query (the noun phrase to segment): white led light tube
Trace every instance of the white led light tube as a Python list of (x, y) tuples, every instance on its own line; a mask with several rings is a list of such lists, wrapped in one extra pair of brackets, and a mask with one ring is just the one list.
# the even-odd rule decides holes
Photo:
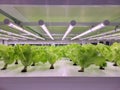
[(45, 39), (30, 32), (26, 30), (15, 24), (14, 24), (7, 19), (5, 19), (4, 22), (6, 24), (10, 27), (18, 30), (27, 34), (35, 37), (40, 39), (45, 40)]
[(76, 39), (85, 35), (89, 33), (93, 32), (106, 26), (107, 24), (108, 26), (110, 22), (107, 20), (106, 19), (103, 23), (99, 24), (91, 29), (87, 30), (89, 31), (83, 32), (83, 33), (76, 36), (71, 39), (72, 40)]
[(4, 37), (0, 37), (0, 40), (9, 40), (9, 38)]
[(114, 30), (106, 32), (99, 34), (91, 36), (85, 38), (81, 38), (80, 40), (87, 39), (95, 37), (103, 36), (107, 34), (115, 33), (120, 31), (120, 29), (117, 29), (117, 31)]
[(45, 24), (40, 26), (47, 34), (53, 41), (54, 39), (48, 30)]
[(15, 39), (13, 38), (22, 40), (26, 40), (28, 39), (16, 37), (3, 34), (0, 34), (1, 37), (6, 37), (12, 39), (12, 38)]
[(53, 41), (54, 39), (47, 28), (46, 25), (45, 25), (43, 20), (40, 20), (39, 23), (40, 26), (46, 33)]
[(71, 31), (74, 27), (74, 26), (76, 23), (76, 21), (72, 20), (70, 23), (70, 24), (67, 30), (62, 38), (63, 41), (66, 37)]
[(37, 40), (34, 38), (28, 37), (17, 34), (7, 31), (0, 29), (0, 32), (5, 33), (9, 35), (17, 36), (23, 38), (34, 40)]

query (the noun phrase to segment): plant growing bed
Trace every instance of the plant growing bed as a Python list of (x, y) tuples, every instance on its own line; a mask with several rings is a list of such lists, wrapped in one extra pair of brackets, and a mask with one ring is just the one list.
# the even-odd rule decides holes
[[(20, 63), (21, 68), (23, 66), (25, 67), (20, 71), (23, 72), (29, 73), (29, 68), (31, 68), (35, 69), (40, 67), (41, 64), (43, 68), (45, 65), (50, 66), (46, 69), (48, 70), (52, 69), (56, 70), (59, 69), (55, 67), (56, 63), (60, 62), (57, 66), (62, 66), (58, 68), (65, 68), (67, 63), (68, 63), (72, 63), (67, 66), (69, 67), (76, 68), (77, 66), (78, 70), (75, 69), (74, 71), (79, 72), (77, 73), (83, 72), (81, 73), (86, 72), (89, 67), (93, 66), (99, 70), (99, 71), (101, 70), (105, 72), (107, 67), (108, 67), (108, 62), (110, 65), (109, 64), (110, 69), (112, 67), (114, 68), (116, 66), (113, 66), (115, 64), (118, 66), (115, 68), (119, 68), (120, 62), (120, 45), (119, 43), (115, 43), (111, 46), (107, 46), (102, 44), (95, 45), (89, 44), (83, 45), (75, 44), (71, 44), (64, 46), (31, 46), (27, 44), (22, 46), (23, 45), (10, 46), (0, 45), (0, 58), (1, 58), (0, 62), (2, 62), (1, 67), (2, 65), (0, 73), (1, 71), (2, 73), (4, 69), (5, 70), (9, 69), (9, 66), (13, 67), (17, 67)], [(68, 59), (66, 63), (66, 61), (65, 59), (66, 65), (65, 62), (63, 67), (63, 65), (61, 65), (61, 60), (63, 63), (64, 61), (63, 57)], [(73, 66), (73, 64), (76, 64), (76, 66)], [(40, 70), (37, 69), (39, 73)], [(113, 65), (111, 65), (112, 62)], [(4, 67), (3, 65), (4, 62)], [(67, 71), (69, 71), (68, 69)], [(16, 64), (18, 65), (15, 65)]]

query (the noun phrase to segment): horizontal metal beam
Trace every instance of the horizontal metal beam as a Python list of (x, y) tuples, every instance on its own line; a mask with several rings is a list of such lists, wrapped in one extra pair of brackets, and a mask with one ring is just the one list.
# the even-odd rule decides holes
[[(46, 26), (68, 26), (69, 24), (69, 22), (45, 22)], [(83, 26), (95, 26), (99, 24), (100, 23), (102, 22), (77, 22), (76, 25), (76, 27)], [(24, 26), (39, 26), (38, 22), (21, 22), (21, 25)], [(116, 26), (120, 25), (120, 22), (111, 22), (110, 25), (107, 26)], [(0, 25), (4, 25), (4, 23), (2, 22), (0, 22)]]
[(78, 40), (74, 41), (66, 40), (62, 41), (60, 40), (61, 41), (57, 40), (53, 40), (55, 41), (51, 40), (42, 41), (38, 40), (32, 40), (34, 41), (30, 40), (26, 40), (28, 41), (22, 40), (8, 40), (8, 42), (7, 40), (8, 44), (64, 44), (77, 43), (82, 43)]
[(31, 5), (120, 5), (120, 1), (118, 0), (0, 0), (0, 4), (19, 4), (26, 5), (24, 4)]
[[(46, 22), (46, 24), (45, 22), (46, 26), (68, 26), (69, 24), (69, 22)], [(100, 23), (102, 22), (78, 22), (77, 21), (76, 26), (95, 26), (99, 24)], [(22, 22), (21, 24), (24, 26), (37, 26), (39, 24), (36, 22)], [(120, 25), (120, 22), (111, 22), (109, 26), (115, 26)]]
[[(27, 40), (26, 42), (25, 40), (20, 40), (18, 41), (18, 40), (9, 40), (7, 41), (7, 44), (33, 44), (34, 45), (35, 44), (36, 45), (36, 44), (42, 44), (43, 46), (44, 44), (51, 44), (52, 45), (52, 44), (71, 44), (71, 43), (87, 44), (87, 43), (98, 43), (99, 42), (99, 40), (81, 40), (81, 41), (80, 40), (74, 40), (74, 41), (71, 41), (71, 40), (63, 40), (63, 41), (62, 40), (55, 40), (55, 41), (52, 41), (52, 40), (47, 40), (47, 41), (34, 40), (33, 42), (32, 40)], [(106, 41), (106, 40), (102, 40), (102, 41)], [(108, 41), (108, 40), (107, 41)]]

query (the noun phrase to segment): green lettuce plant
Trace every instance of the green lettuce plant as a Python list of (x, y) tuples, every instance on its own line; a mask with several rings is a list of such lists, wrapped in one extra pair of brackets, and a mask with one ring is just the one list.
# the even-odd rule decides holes
[(120, 65), (120, 44), (116, 42), (112, 44), (114, 45), (111, 46), (112, 55), (112, 57), (114, 64), (113, 65), (115, 66)]
[(8, 65), (13, 63), (14, 61), (14, 50), (12, 46), (10, 46), (0, 45), (0, 49), (1, 57), (2, 58), (4, 62), (4, 67), (0, 70), (4, 70), (7, 69)]
[(77, 61), (79, 58), (79, 49), (82, 47), (80, 46), (82, 45), (78, 44), (73, 43), (75, 44), (70, 44), (66, 46), (67, 50), (66, 48), (66, 57), (68, 57), (71, 61), (72, 59), (73, 65), (77, 65)]
[(46, 47), (45, 46), (41, 46), (37, 47), (39, 46), (34, 46), (34, 48), (32, 48), (32, 55), (33, 65), (33, 67), (35, 63), (42, 62), (43, 64), (47, 62), (47, 54)]
[(80, 49), (79, 47), (79, 54), (78, 65), (82, 68), (78, 71), (80, 72), (84, 72), (84, 69), (88, 67), (93, 64), (98, 65), (96, 66), (100, 66), (100, 69), (104, 69), (102, 68), (106, 66), (106, 62), (104, 57), (102, 56), (100, 52), (97, 51), (96, 46), (95, 46), (91, 44), (85, 44), (87, 45), (83, 45)]
[(31, 66), (32, 60), (32, 53), (31, 46), (27, 44), (22, 46), (20, 45), (17, 46), (17, 50), (20, 51), (16, 54), (18, 55), (21, 62), (24, 66), (23, 70), (20, 72), (27, 72), (27, 68), (30, 64)]
[(56, 46), (49, 46), (48, 48), (47, 46), (46, 52), (47, 50), (47, 55), (46, 56), (49, 63), (51, 64), (50, 69), (54, 69), (54, 65), (55, 63), (59, 58), (58, 54), (57, 56), (58, 48), (57, 50)]
[(111, 61), (112, 59), (112, 57), (111, 52), (112, 52), (110, 48), (111, 47), (103, 44), (98, 44), (96, 47), (96, 49), (99, 53), (100, 58), (101, 57), (100, 61), (99, 58), (97, 63), (99, 64), (101, 70), (102, 68), (104, 71), (104, 67), (108, 66), (107, 65), (106, 61)]
[(88, 44), (90, 45), (84, 45), (80, 48), (78, 48), (78, 54), (79, 52), (78, 58), (78, 62), (77, 60), (78, 65), (82, 68), (79, 70), (77, 71), (79, 72), (84, 72), (84, 69), (88, 67), (92, 64), (93, 64), (94, 60), (90, 58), (93, 56), (94, 52), (93, 47), (92, 49), (92, 45)]

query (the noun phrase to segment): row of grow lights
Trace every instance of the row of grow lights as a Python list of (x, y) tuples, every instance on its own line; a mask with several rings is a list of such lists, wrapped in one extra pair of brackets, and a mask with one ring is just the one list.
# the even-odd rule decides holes
[[(19, 39), (17, 40), (21, 39), (24, 40), (31, 39), (29, 40), (34, 40), (39, 39), (44, 40), (46, 39), (42, 37), (37, 35), (30, 32), (15, 24), (10, 21), (8, 20), (10, 19), (5, 19), (4, 22), (4, 24), (10, 27), (18, 30), (25, 33), (27, 35), (33, 36), (32, 37), (21, 35), (10, 32), (0, 29), (0, 32), (7, 33), (5, 34), (12, 35), (11, 37), (7, 36), (2, 36), (1, 39), (5, 39), (6, 37), (6, 40), (13, 39), (17, 39), (15, 40)], [(80, 34), (70, 39), (73, 40), (77, 39), (85, 35), (100, 29), (105, 27), (106, 26), (110, 24), (111, 23), (107, 20), (106, 20), (101, 23), (88, 30), (87, 31)], [(72, 20), (69, 25), (68, 28), (62, 38), (63, 41), (75, 26), (76, 25), (76, 21)], [(47, 27), (44, 22), (43, 20), (40, 20), (38, 24), (40, 25), (40, 26), (53, 41), (54, 39), (47, 28)], [(3, 37), (5, 38), (2, 38)]]

